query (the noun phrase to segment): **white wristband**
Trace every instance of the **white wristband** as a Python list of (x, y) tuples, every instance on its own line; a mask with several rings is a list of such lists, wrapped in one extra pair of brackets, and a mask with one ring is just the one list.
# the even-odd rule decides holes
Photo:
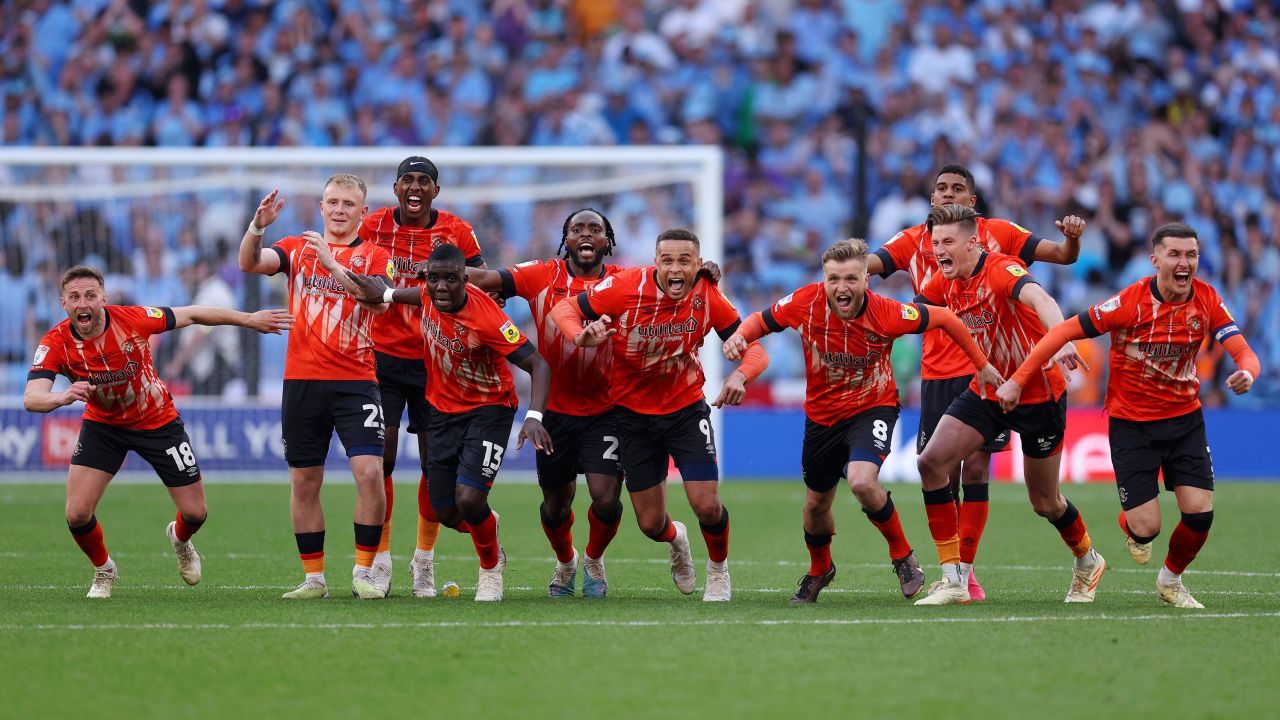
[(1251, 384), (1256, 381), (1252, 374), (1247, 370), (1242, 369), (1241, 372), (1248, 377)]
[(525, 422), (531, 419), (539, 421), (541, 423), (543, 419), (543, 413), (538, 411), (532, 410), (527, 410), (525, 418)]
[(260, 236), (264, 235), (265, 228), (260, 228), (257, 226), (255, 221), (251, 220), (247, 230), (248, 233)]
[(384, 292), (382, 296), (382, 303), (392, 303), (393, 301), (394, 288), (387, 288)]

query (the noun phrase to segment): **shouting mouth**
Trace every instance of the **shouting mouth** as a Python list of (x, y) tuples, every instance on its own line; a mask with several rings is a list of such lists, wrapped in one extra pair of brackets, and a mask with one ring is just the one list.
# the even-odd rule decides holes
[(835, 295), (835, 301), (837, 308), (842, 314), (846, 314), (851, 311), (853, 303), (853, 298), (851, 294), (844, 293)]
[(406, 209), (412, 213), (419, 213), (423, 208), (423, 198), (421, 194), (410, 194), (406, 196), (405, 205)]

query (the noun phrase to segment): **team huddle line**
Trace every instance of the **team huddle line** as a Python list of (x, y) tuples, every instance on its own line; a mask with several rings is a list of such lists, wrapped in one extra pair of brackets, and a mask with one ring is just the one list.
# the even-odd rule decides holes
[[(84, 421), (68, 473), (66, 518), (72, 535), (95, 569), (88, 597), (109, 598), (119, 576), (95, 513), (99, 500), (131, 449), (153, 466), (178, 510), (166, 531), (187, 584), (201, 581), (200, 556), (190, 541), (208, 516), (200, 469), (178, 412), (150, 357), (149, 336), (191, 325), (240, 325), (266, 334), (289, 330), (281, 413), (292, 522), (305, 579), (284, 599), (326, 598), (323, 464), (335, 429), (355, 477), (353, 596), (378, 600), (392, 593), (391, 517), (399, 425), (406, 413), (422, 459), (410, 592), (418, 598), (459, 592), (455, 584), (436, 590), (433, 555), (441, 526), (470, 536), (479, 560), (476, 601), (502, 600), (506, 559), (490, 498), (519, 404), (508, 363), (531, 375), (530, 395), (515, 447), (534, 446), (541, 495), (540, 521), (557, 560), (547, 589), (551, 598), (577, 595), (602, 600), (609, 590), (603, 555), (622, 523), (624, 486), (641, 532), (667, 547), (673, 584), (687, 596), (699, 585), (688, 529), (667, 514), (666, 471), (673, 460), (707, 548), (703, 601), (730, 601), (729, 512), (722, 501), (711, 406), (737, 405), (769, 362), (760, 338), (792, 328), (800, 337), (806, 363), (803, 536), (811, 561), (790, 602), (812, 604), (835, 577), (833, 504), (842, 479), (882, 537), (902, 593), (918, 605), (964, 604), (987, 597), (973, 570), (988, 514), (989, 457), (1020, 433), (1030, 507), (1052, 525), (1074, 557), (1066, 602), (1093, 602), (1108, 563), (1095, 548), (1082, 514), (1060, 491), (1058, 479), (1066, 417), (1066, 371), (1085, 366), (1072, 340), (1111, 334), (1107, 411), (1123, 531), (1132, 559), (1146, 565), (1160, 527), (1159, 477), (1175, 495), (1181, 516), (1156, 579), (1157, 598), (1180, 608), (1201, 608), (1180, 579), (1206, 540), (1212, 521), (1213, 472), (1200, 407), (1194, 357), (1206, 342), (1220, 343), (1238, 365), (1226, 383), (1236, 393), (1249, 392), (1260, 365), (1215, 289), (1196, 278), (1200, 247), (1194, 228), (1178, 223), (1162, 226), (1151, 237), (1154, 274), (1070, 319), (1028, 271), (1032, 262), (1074, 263), (1085, 222), (1071, 215), (1057, 222), (1063, 240), (1050, 242), (1012, 222), (977, 216), (973, 175), (952, 164), (938, 171), (927, 222), (900, 232), (873, 253), (862, 240), (837, 241), (822, 254), (822, 278), (743, 318), (722, 291), (720, 267), (702, 260), (698, 235), (679, 227), (658, 234), (653, 266), (623, 268), (607, 263), (617, 241), (607, 217), (590, 207), (568, 215), (555, 258), (490, 270), (470, 224), (433, 206), (441, 188), (435, 163), (416, 155), (399, 164), (393, 188), (399, 204), (368, 212), (364, 180), (342, 173), (328, 179), (319, 205), (324, 228), (262, 243), (286, 202), (275, 190), (262, 199), (240, 244), (239, 265), (247, 273), (285, 276), (289, 307), (248, 313), (208, 306), (140, 307), (109, 305), (102, 274), (82, 265), (64, 273), (60, 295), (68, 318), (42, 337), (30, 370), (23, 404), (36, 413), (84, 401)], [(922, 333), (922, 408), (916, 448), (927, 521), (938, 554), (941, 577), (929, 586), (892, 499), (877, 478), (900, 410), (890, 357), (895, 338)], [(739, 363), (709, 405), (697, 353), (712, 330), (721, 337), (725, 358)], [(867, 278), (907, 270), (918, 296), (905, 304), (870, 291)], [(579, 473), (587, 479), (589, 535), (581, 553), (575, 545), (573, 504)], [(537, 342), (525, 336), (501, 308), (517, 295), (530, 304)], [(57, 374), (73, 381), (65, 392), (51, 391)]]

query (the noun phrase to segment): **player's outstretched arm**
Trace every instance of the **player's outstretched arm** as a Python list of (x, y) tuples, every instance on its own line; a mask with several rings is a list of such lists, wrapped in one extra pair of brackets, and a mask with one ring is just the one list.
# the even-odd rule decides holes
[(727, 405), (740, 405), (745, 397), (745, 384), (755, 379), (767, 369), (768, 363), (768, 355), (764, 348), (759, 342), (755, 341), (750, 343), (742, 354), (742, 361), (738, 367), (726, 377), (719, 395), (712, 404), (715, 408)]
[(284, 199), (278, 199), (279, 191), (273, 189), (260, 203), (251, 222), (242, 239), (239, 251), (239, 267), (244, 272), (271, 275), (280, 270), (280, 257), (273, 252), (264, 254), (262, 244), (264, 229), (276, 220), (284, 205)]
[[(1064, 321), (1061, 310), (1055, 300), (1037, 284), (1029, 283), (1024, 285), (1017, 299), (1035, 311), (1045, 330), (1050, 330)], [(1064, 370), (1074, 370), (1080, 367), (1089, 368), (1072, 343), (1065, 343), (1051, 361), (1061, 364)]]
[(866, 264), (868, 276), (879, 276), (883, 275), (885, 269), (883, 259), (874, 253), (869, 253), (866, 258)]
[(923, 331), (930, 331), (940, 329), (950, 336), (966, 354), (977, 371), (981, 396), (985, 399), (986, 386), (1000, 387), (1005, 381), (996, 368), (991, 364), (983, 351), (977, 344), (968, 330), (955, 314), (946, 307), (928, 307), (928, 321)]
[(517, 363), (517, 366), (531, 375), (531, 384), (529, 408), (520, 432), (516, 448), (520, 449), (527, 438), (537, 449), (550, 454), (554, 452), (551, 438), (541, 421), (549, 395), (550, 375), (549, 367), (539, 353), (533, 351)]
[(575, 296), (561, 300), (552, 310), (551, 317), (565, 337), (570, 338), (575, 345), (581, 347), (593, 347), (601, 345), (618, 332), (617, 328), (608, 328), (611, 318), (607, 315), (603, 315), (598, 319), (584, 326), (583, 322), (585, 319)]
[(79, 381), (72, 384), (67, 390), (60, 393), (51, 392), (54, 381), (48, 378), (33, 378), (28, 381), (24, 391), (23, 400), (25, 409), (30, 412), (48, 413), (55, 409), (80, 401), (87, 402), (90, 393), (96, 388), (86, 381)]
[(279, 334), (292, 328), (294, 317), (285, 309), (266, 309), (251, 313), (213, 306), (192, 305), (172, 308), (175, 318), (175, 329), (196, 325), (211, 326), (234, 325), (248, 328), (264, 334)]
[(469, 283), (479, 288), (487, 294), (500, 293), (502, 289), (502, 276), (499, 271), (489, 270), (483, 267), (466, 267), (466, 278)]
[(1087, 223), (1082, 218), (1072, 215), (1055, 222), (1056, 225), (1062, 233), (1064, 238), (1062, 242), (1041, 241), (1035, 248), (1034, 260), (1065, 265), (1072, 264), (1078, 259), (1080, 252), (1080, 240)]
[(1222, 344), (1235, 361), (1238, 369), (1227, 380), (1227, 385), (1235, 394), (1240, 395), (1249, 392), (1255, 380), (1260, 374), (1260, 361), (1256, 355), (1249, 346), (1243, 335), (1235, 335), (1224, 340)]
[(737, 361), (742, 359), (750, 344), (755, 343), (764, 336), (772, 332), (763, 321), (762, 313), (756, 312), (750, 315), (729, 338), (724, 341), (722, 351), (727, 360)]
[(1035, 372), (1052, 364), (1054, 357), (1071, 341), (1083, 339), (1087, 336), (1077, 315), (1056, 325), (1035, 345), (1011, 378), (998, 388), (997, 399), (1006, 413), (1016, 407), (1023, 388)]
[(354, 273), (348, 275), (349, 285), (345, 286), (357, 301), (376, 307), (383, 306), (383, 310), (375, 312), (385, 312), (385, 303), (395, 303), (421, 306), (422, 302), (419, 290), (415, 288), (402, 288), (394, 289), (387, 287), (380, 277)]

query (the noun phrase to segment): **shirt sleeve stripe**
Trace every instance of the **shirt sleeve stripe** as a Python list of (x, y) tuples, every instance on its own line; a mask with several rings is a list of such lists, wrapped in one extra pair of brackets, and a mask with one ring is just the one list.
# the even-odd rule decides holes
[(1103, 334), (1094, 324), (1088, 309), (1076, 315), (1087, 338), (1094, 338)]
[(583, 315), (592, 321), (599, 319), (600, 315), (593, 309), (588, 298), (588, 293), (584, 292), (576, 295), (576, 300)]
[(466, 267), (479, 268), (485, 265), (485, 261), (482, 255), (478, 254), (465, 260)]
[(536, 348), (527, 338), (524, 343), (515, 349), (506, 356), (509, 361), (516, 365), (536, 352)]
[(290, 265), (287, 253), (277, 245), (273, 245), (268, 249), (275, 251), (280, 260), (280, 266), (277, 273), (283, 273), (288, 274)]
[(924, 332), (928, 326), (930, 317), (929, 315), (928, 306), (924, 304), (917, 304), (916, 306), (920, 315), (920, 322), (918, 327), (914, 332), (914, 334), (920, 334)]
[(27, 380), (28, 382), (35, 379), (41, 379), (56, 380), (57, 376), (57, 373), (47, 370), (30, 370), (27, 376)]
[(770, 307), (763, 310), (761, 315), (765, 325), (771, 332), (778, 333), (785, 331), (785, 326), (778, 322), (773, 313), (771, 307)]
[(1015, 283), (1011, 291), (1011, 297), (1016, 300), (1017, 300), (1024, 286), (1028, 284), (1039, 284), (1029, 275), (1022, 275)]
[(721, 330), (717, 330), (717, 333), (722, 341), (726, 340), (734, 334), (741, 324), (741, 318), (736, 318), (732, 324)]
[(171, 307), (163, 307), (160, 308), (164, 315), (165, 321), (165, 326), (164, 331), (167, 332), (173, 330), (176, 325), (176, 316)]
[(508, 268), (501, 268), (497, 271), (499, 274), (501, 283), (500, 294), (502, 298), (509, 298), (513, 297), (517, 294), (515, 285), (514, 276)]
[(1028, 266), (1035, 262), (1035, 252), (1038, 246), (1043, 240), (1043, 239), (1033, 233), (1027, 239), (1018, 257)]
[(871, 253), (882, 260), (883, 269), (879, 276), (883, 278), (887, 278), (899, 270), (890, 253), (885, 248), (881, 248)]

